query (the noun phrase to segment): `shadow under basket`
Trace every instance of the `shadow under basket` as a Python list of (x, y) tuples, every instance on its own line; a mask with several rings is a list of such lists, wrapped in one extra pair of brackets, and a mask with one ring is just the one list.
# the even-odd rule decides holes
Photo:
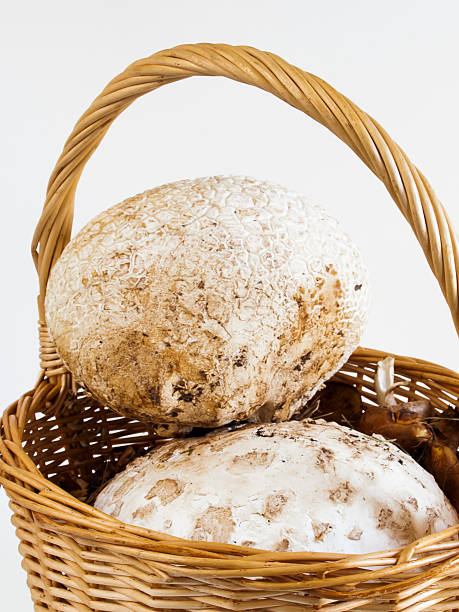
[[(320, 79), (289, 64), (277, 56), (248, 47), (198, 43), (163, 51), (132, 64), (106, 87), (76, 124), (50, 179), (45, 206), (32, 245), (40, 281), (39, 311), (42, 371), (36, 385), (3, 413), (0, 442), (0, 481), (7, 492), (35, 610), (119, 612), (157, 610), (201, 611), (246, 610), (289, 612), (320, 609), (329, 612), (353, 610), (380, 611), (459, 610), (459, 525), (418, 540), (403, 548), (360, 555), (300, 552), (269, 552), (241, 546), (185, 540), (126, 524), (93, 508), (91, 503), (98, 489), (131, 460), (161, 442), (146, 425), (124, 417), (88, 398), (82, 391), (73, 388), (71, 376), (60, 359), (44, 324), (44, 300), (49, 272), (70, 239), (75, 189), (84, 166), (116, 116), (139, 96), (162, 85), (194, 75), (223, 76), (265, 89), (320, 122), (342, 139), (382, 181), (414, 231), (450, 307), (457, 330), (459, 321), (457, 264), (459, 260), (458, 242), (446, 213), (425, 178), (374, 120)], [(394, 356), (398, 398), (407, 400), (428, 398), (437, 410), (459, 409), (459, 375), (449, 369), (418, 359)], [(375, 405), (374, 380), (378, 361), (388, 353), (360, 347), (333, 379), (357, 386), (365, 405)]]

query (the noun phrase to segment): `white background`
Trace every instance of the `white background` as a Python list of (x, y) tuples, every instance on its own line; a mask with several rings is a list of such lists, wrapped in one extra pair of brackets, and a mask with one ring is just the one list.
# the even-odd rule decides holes
[[(458, 118), (459, 5), (455, 0), (315, 1), (204, 1), (81, 0), (75, 1), (5, 2), (0, 20), (1, 103), (1, 157), (0, 260), (2, 264), (2, 406), (6, 406), (32, 385), (37, 373), (36, 278), (28, 246), (42, 206), (47, 180), (64, 142), (75, 121), (107, 81), (133, 60), (184, 42), (220, 42), (246, 44), (273, 51), (293, 63), (324, 78), (375, 117), (402, 146), (435, 187), (455, 222), (459, 225)], [(265, 93), (224, 79), (193, 79), (173, 84), (137, 101), (113, 126), (83, 174), (77, 194), (75, 224), (78, 228), (101, 210), (133, 194), (172, 180), (222, 173), (244, 174), (272, 180), (307, 194), (340, 218), (361, 248), (372, 274), (374, 299), (372, 318), (362, 345), (424, 358), (457, 369), (459, 364), (457, 338), (442, 295), (409, 228), (381, 184), (342, 143), (313, 121)], [(3, 610), (27, 611), (32, 609), (3, 490), (0, 494), (0, 581)]]

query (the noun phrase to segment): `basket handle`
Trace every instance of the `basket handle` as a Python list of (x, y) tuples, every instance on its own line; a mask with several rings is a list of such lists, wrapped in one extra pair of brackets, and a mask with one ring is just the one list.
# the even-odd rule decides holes
[(49, 272), (70, 239), (73, 218), (74, 196), (79, 178), (86, 163), (99, 144), (114, 119), (138, 97), (163, 85), (193, 76), (222, 76), (258, 87), (273, 94), (325, 126), (349, 146), (382, 182), (412, 228), (450, 308), (456, 329), (459, 333), (458, 273), (459, 265), (459, 243), (447, 213), (426, 179), (376, 121), (321, 79), (286, 62), (276, 55), (245, 46), (201, 43), (177, 46), (133, 63), (109, 83), (78, 121), (66, 143), (49, 181), (44, 209), (33, 237), (32, 252), (39, 276), (40, 292), (38, 299), (39, 315), (44, 335), (44, 301)]

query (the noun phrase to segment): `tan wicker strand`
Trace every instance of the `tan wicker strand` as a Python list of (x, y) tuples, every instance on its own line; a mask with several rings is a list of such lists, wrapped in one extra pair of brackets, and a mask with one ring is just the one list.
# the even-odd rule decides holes
[[(319, 609), (328, 612), (366, 611), (371, 612), (401, 611), (408, 612), (459, 610), (459, 526), (422, 538), (401, 549), (379, 551), (364, 555), (345, 555), (341, 553), (273, 552), (220, 543), (189, 541), (125, 524), (96, 510), (88, 502), (96, 490), (123, 466), (122, 458), (137, 456), (160, 442), (146, 425), (114, 413), (76, 388), (45, 326), (43, 304), (49, 272), (70, 239), (75, 191), (83, 168), (115, 118), (138, 97), (165, 84), (193, 76), (224, 76), (268, 91), (323, 124), (347, 144), (383, 183), (414, 231), (450, 307), (459, 332), (458, 286), (459, 248), (449, 218), (425, 178), (377, 122), (318, 77), (305, 72), (274, 55), (248, 47), (202, 44), (178, 46), (134, 63), (112, 80), (78, 121), (50, 178), (44, 209), (31, 245), (40, 278), (39, 315), (40, 359), (41, 372), (35, 387), (6, 409), (2, 417), (0, 441), (0, 480), (8, 496), (35, 610), (123, 612), (158, 610), (215, 612), (227, 610), (257, 610), (267, 612), (293, 612)], [(459, 375), (454, 371), (421, 359), (394, 355), (398, 396), (402, 400), (428, 398), (439, 412), (451, 407), (459, 413)], [(378, 361), (387, 354), (382, 351), (360, 347), (334, 378), (357, 387), (365, 405), (375, 404), (375, 377)]]

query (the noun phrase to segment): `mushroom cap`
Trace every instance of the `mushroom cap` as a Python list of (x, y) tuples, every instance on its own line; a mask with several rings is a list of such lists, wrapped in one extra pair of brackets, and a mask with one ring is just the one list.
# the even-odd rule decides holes
[(125, 470), (113, 478), (98, 495), (95, 504), (97, 508), (125, 522), (193, 540), (225, 542), (270, 550), (364, 553), (404, 546), (419, 538), (456, 524), (459, 517), (430, 474), (406, 454), (392, 444), (333, 423), (306, 420), (245, 426), (234, 431), (218, 431), (201, 438), (191, 438), (167, 443), (131, 463)]
[(303, 196), (275, 184), (248, 178), (227, 176), (185, 180), (165, 185), (128, 199), (96, 216), (67, 246), (50, 274), (46, 300), (46, 320), (61, 357), (75, 377), (97, 400), (126, 415), (165, 425), (215, 427), (236, 420), (285, 420), (344, 364), (359, 342), (368, 312), (368, 278), (359, 252), (335, 220)]

